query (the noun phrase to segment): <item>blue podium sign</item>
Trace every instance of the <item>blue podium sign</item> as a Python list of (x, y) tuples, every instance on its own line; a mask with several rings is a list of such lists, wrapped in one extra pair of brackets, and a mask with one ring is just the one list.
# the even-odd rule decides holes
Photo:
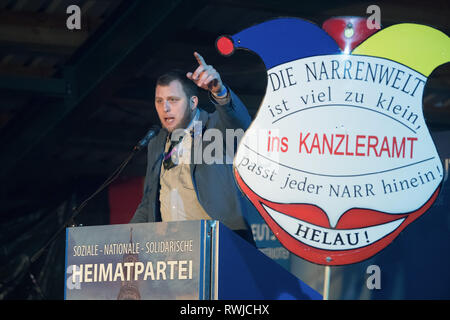
[(68, 228), (66, 234), (66, 266), (65, 299), (174, 299), (203, 299), (209, 295), (203, 266), (205, 259), (205, 254), (209, 254), (208, 247), (205, 243), (208, 232), (208, 222), (203, 221), (195, 221), (98, 226)]

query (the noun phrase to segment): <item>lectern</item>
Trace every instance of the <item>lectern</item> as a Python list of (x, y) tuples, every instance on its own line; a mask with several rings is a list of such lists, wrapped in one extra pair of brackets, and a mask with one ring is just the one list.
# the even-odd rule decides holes
[(100, 299), (104, 300), (119, 299), (184, 299), (197, 300), (222, 299), (322, 299), (321, 295), (286, 270), (218, 221), (210, 220), (149, 223), (79, 227), (66, 228), (65, 300), (84, 299)]

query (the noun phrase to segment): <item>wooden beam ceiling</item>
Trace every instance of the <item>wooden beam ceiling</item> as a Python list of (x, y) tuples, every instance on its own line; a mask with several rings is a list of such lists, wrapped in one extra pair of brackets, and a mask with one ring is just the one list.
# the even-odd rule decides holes
[(82, 44), (83, 44), (93, 31), (102, 23), (102, 19), (92, 19), (86, 16), (81, 20), (83, 24), (81, 30), (69, 32), (66, 26), (67, 15), (60, 15), (42, 12), (16, 12), (0, 10), (0, 41), (4, 46), (25, 48), (33, 52), (39, 51), (42, 53), (70, 53), (76, 50)]

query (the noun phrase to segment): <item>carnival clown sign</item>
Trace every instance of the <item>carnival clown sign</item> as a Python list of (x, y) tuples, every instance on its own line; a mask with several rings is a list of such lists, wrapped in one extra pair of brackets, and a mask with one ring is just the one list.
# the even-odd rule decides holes
[(267, 68), (267, 89), (255, 119), (241, 140), (233, 164), (237, 184), (259, 212), (280, 242), (291, 252), (313, 263), (325, 265), (344, 265), (359, 262), (369, 258), (386, 247), (411, 223), (427, 211), (438, 195), (443, 178), (443, 169), (441, 161), (425, 121), (422, 108), (422, 96), (430, 73), (438, 66), (450, 60), (450, 40), (446, 34), (427, 26), (407, 23), (394, 25), (378, 31), (363, 39), (356, 46), (345, 47), (317, 25), (299, 18), (279, 18), (256, 25), (231, 36), (221, 36), (215, 45), (222, 54), (228, 55), (237, 49), (248, 49), (259, 55)]

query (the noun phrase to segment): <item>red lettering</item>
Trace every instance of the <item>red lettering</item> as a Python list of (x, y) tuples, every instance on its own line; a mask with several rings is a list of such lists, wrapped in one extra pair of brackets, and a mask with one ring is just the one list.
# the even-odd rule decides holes
[(397, 158), (399, 158), (401, 153), (402, 157), (403, 159), (405, 156), (405, 138), (402, 138), (402, 141), (400, 145), (400, 149), (398, 148), (397, 143), (397, 138), (395, 137), (393, 137), (392, 148), (392, 155), (394, 158), (394, 154)]
[[(380, 157), (379, 156), (377, 152), (376, 148), (378, 144), (378, 137), (376, 136), (369, 136), (368, 139), (368, 145), (367, 152), (367, 156), (370, 156), (370, 149), (373, 149), (374, 152), (376, 157)], [(372, 144), (371, 141), (373, 139), (375, 139), (375, 144)]]
[(271, 140), (272, 145), (271, 147), (271, 151), (274, 151), (274, 146), (276, 141), (276, 147), (275, 149), (277, 153), (279, 150), (280, 145), (280, 141), (279, 137), (275, 136), (276, 137), (272, 137), (272, 142)]
[(288, 150), (288, 146), (287, 141), (288, 143), (288, 139), (287, 137), (283, 137), (281, 140), (281, 145), (282, 143), (281, 150), (282, 152), (286, 152)]
[(319, 154), (323, 154), (322, 153), (320, 149), (318, 134), (316, 134), (318, 133), (314, 134), (314, 136), (311, 147), (310, 152), (312, 152), (315, 147), (317, 149)]
[(410, 141), (411, 141), (411, 145), (410, 158), (413, 158), (413, 145), (414, 141), (416, 141), (419, 139), (415, 137), (408, 137), (407, 140)]
[(355, 155), (358, 156), (364, 156), (365, 154), (366, 153), (361, 153), (357, 150), (361, 147), (364, 147), (365, 145), (366, 144), (361, 144), (359, 143), (359, 139), (364, 139), (367, 137), (364, 135), (357, 135), (356, 138), (356, 150)]
[(331, 145), (329, 142), (326, 134), (323, 134), (322, 152), (325, 153), (325, 143), (326, 143), (328, 150), (329, 154), (332, 154), (333, 152), (333, 139), (334, 135), (331, 135)]
[(346, 135), (346, 150), (345, 154), (348, 155), (354, 155), (353, 151), (351, 154), (348, 150), (349, 138), (349, 137), (350, 136)]
[[(408, 154), (408, 146), (410, 149), (409, 156), (413, 159), (414, 149), (414, 143), (419, 139), (416, 137), (390, 137), (386, 136), (380, 137), (373, 135), (361, 135), (351, 136), (347, 134), (324, 134), (314, 133), (313, 138), (309, 139), (311, 134), (309, 132), (305, 134), (300, 131), (300, 138), (299, 153), (304, 152), (311, 154), (315, 149), (318, 154), (322, 154), (356, 156), (364, 156), (368, 157), (372, 156), (390, 158), (405, 158), (405, 155)], [(281, 140), (281, 151), (285, 153), (288, 149), (288, 138), (284, 136)], [(275, 140), (272, 136), (272, 149)]]
[(342, 143), (345, 137), (345, 135), (341, 134), (336, 134), (337, 139), (338, 138), (341, 138), (339, 142), (338, 143), (338, 144), (335, 149), (334, 152), (335, 155), (344, 155), (344, 152), (339, 152), (337, 151)]
[[(269, 152), (273, 152), (275, 148), (275, 152), (279, 152), (281, 150), (282, 152), (286, 152), (288, 150), (288, 146), (287, 141), (288, 143), (288, 138), (286, 137), (282, 137), (280, 143), (280, 138), (276, 136), (271, 136), (271, 131), (268, 131), (269, 135), (268, 139), (267, 150)], [(280, 145), (281, 143), (281, 147)]]
[(379, 153), (379, 155), (380, 157), (385, 150), (388, 154), (388, 157), (391, 157), (390, 153), (388, 140), (386, 136), (383, 139), (381, 149)]
[(303, 152), (302, 151), (302, 146), (304, 146), (306, 150), (306, 151), (309, 155), (310, 151), (308, 150), (308, 146), (306, 145), (306, 141), (308, 138), (310, 134), (309, 132), (304, 138), (303, 140), (302, 137), (302, 132), (300, 132), (300, 138), (299, 153)]

